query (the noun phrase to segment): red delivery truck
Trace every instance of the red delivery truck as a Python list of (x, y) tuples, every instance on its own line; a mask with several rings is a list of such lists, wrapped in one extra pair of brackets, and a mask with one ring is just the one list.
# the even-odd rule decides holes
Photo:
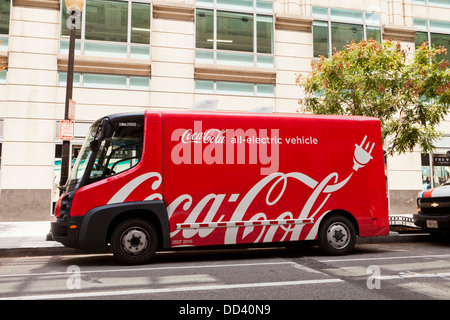
[(111, 115), (98, 120), (92, 126), (70, 175), (65, 191), (55, 206), (55, 221), (51, 223), (53, 238), (68, 247), (86, 250), (102, 250), (110, 246), (115, 258), (122, 263), (134, 264), (147, 263), (158, 250), (191, 246), (199, 246), (317, 240), (319, 247), (329, 254), (346, 254), (352, 250), (358, 237), (387, 235), (389, 231), (383, 152), (379, 119), (375, 118), (332, 116), (147, 110), (141, 113)]

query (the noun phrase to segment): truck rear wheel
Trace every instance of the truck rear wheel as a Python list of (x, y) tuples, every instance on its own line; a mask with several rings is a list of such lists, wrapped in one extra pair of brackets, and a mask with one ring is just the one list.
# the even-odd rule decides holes
[(141, 219), (129, 219), (119, 224), (114, 230), (111, 237), (111, 246), (113, 254), (116, 260), (124, 264), (144, 264), (149, 262), (153, 257), (158, 246), (158, 236), (156, 231), (152, 224), (145, 220)]
[(323, 221), (320, 227), (318, 237), (319, 248), (325, 253), (329, 255), (343, 255), (352, 251), (356, 242), (356, 230), (354, 224), (346, 217), (339, 215), (331, 215)]

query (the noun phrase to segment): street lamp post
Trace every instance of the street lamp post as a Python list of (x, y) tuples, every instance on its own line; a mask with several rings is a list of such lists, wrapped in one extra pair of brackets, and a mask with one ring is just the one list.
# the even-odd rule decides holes
[[(65, 0), (65, 4), (68, 12), (70, 15), (67, 25), (70, 30), (70, 37), (68, 57), (67, 79), (66, 86), (65, 111), (64, 116), (64, 120), (69, 120), (69, 102), (72, 98), (73, 88), (74, 55), (75, 49), (75, 45), (76, 31), (77, 27), (80, 23), (81, 14), (84, 4), (84, 0)], [(68, 178), (70, 163), (70, 140), (63, 140), (61, 160), (61, 166), (60, 187), (63, 187), (66, 183)], [(64, 192), (63, 188), (60, 188), (62, 194)]]

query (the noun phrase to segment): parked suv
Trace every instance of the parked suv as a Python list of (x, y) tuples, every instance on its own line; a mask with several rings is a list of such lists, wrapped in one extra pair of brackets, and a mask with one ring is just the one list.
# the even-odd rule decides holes
[(445, 183), (438, 187), (419, 193), (417, 200), (417, 213), (413, 215), (414, 223), (419, 227), (426, 229), (431, 232), (443, 232), (450, 231), (450, 179)]

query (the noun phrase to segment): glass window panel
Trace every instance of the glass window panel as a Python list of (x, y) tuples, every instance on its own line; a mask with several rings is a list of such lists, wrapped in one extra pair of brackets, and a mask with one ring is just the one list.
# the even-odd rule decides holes
[[(65, 72), (58, 72), (58, 85), (61, 86), (66, 86), (67, 78), (67, 73)], [(80, 86), (80, 74), (78, 73), (74, 73), (73, 78), (73, 86)]]
[(89, 0), (86, 5), (86, 20), (85, 35), (86, 39), (95, 40), (99, 40), (119, 42), (127, 42), (128, 12), (128, 2), (101, 0)]
[(258, 55), (257, 58), (257, 65), (258, 67), (262, 67), (273, 68), (274, 66), (274, 57), (272, 56)]
[(322, 7), (312, 7), (312, 14), (314, 18), (324, 19), (328, 19), (328, 8)]
[(201, 6), (205, 6), (212, 7), (214, 4), (214, 0), (196, 0), (196, 5)]
[(91, 74), (83, 74), (83, 86), (86, 87), (97, 88), (120, 89), (126, 89), (126, 76), (111, 75)]
[(203, 51), (196, 51), (195, 61), (201, 63), (213, 63), (214, 61), (214, 54), (213, 52)]
[(368, 39), (366, 40), (371, 39), (375, 40), (381, 43), (381, 29), (378, 27), (371, 27), (367, 26), (366, 29), (366, 37)]
[(420, 4), (425, 5), (426, 4), (426, 0), (412, 0), (412, 3), (415, 4)]
[[(60, 53), (68, 54), (69, 45), (69, 41), (63, 40), (61, 40), (60, 43)], [(77, 41), (75, 43), (75, 54), (77, 55), (81, 54), (81, 42)]]
[(331, 19), (334, 19), (343, 20), (347, 22), (353, 22), (362, 23), (363, 21), (363, 12), (359, 11), (347, 10), (331, 8), (330, 13)]
[(273, 97), (275, 88), (274, 85), (262, 84), (257, 84), (257, 95), (260, 96), (269, 97)]
[(254, 84), (249, 83), (227, 82), (217, 82), (216, 85), (216, 93), (219, 94), (224, 94), (243, 95), (254, 95)]
[(4, 70), (0, 72), (0, 84), (5, 84), (6, 82), (6, 78), (7, 72), (8, 71)]
[(335, 49), (339, 51), (343, 50), (345, 46), (349, 44), (353, 41), (358, 42), (362, 40), (364, 36), (363, 31), (363, 26), (361, 25), (341, 23), (337, 23), (331, 22), (331, 32), (333, 52)]
[(150, 57), (150, 50), (148, 46), (131, 46), (130, 49), (130, 58), (137, 59), (149, 59)]
[(427, 31), (427, 20), (425, 19), (420, 19), (414, 18), (413, 21), (413, 25), (419, 30)]
[(196, 47), (199, 48), (213, 49), (214, 31), (214, 25), (213, 10), (205, 10), (197, 9), (196, 16)]
[[(69, 38), (70, 36), (70, 24), (71, 26), (70, 16), (67, 12), (65, 5), (62, 5), (61, 12), (62, 10), (61, 19), (61, 37), (65, 38)], [(76, 24), (78, 27), (76, 31), (76, 39), (80, 39), (81, 37), (82, 20), (82, 16), (83, 12), (81, 12), (79, 16), (79, 18), (77, 24)], [(0, 0), (0, 2), (2, 1), (4, 0)]]
[(230, 53), (218, 52), (217, 55), (217, 63), (221, 64), (230, 65), (252, 66), (254, 65), (254, 59), (253, 55), (245, 54), (236, 54)]
[(415, 41), (415, 47), (421, 46), (424, 42), (428, 42), (428, 34), (425, 32), (416, 32)]
[(253, 10), (253, 0), (217, 0), (217, 6), (221, 8), (228, 9), (232, 9), (243, 10), (241, 9)]
[(431, 6), (448, 7), (450, 7), (450, 1), (448, 0), (428, 0), (428, 4)]
[(430, 35), (430, 39), (431, 45), (435, 46), (436, 48), (440, 46), (442, 46), (447, 49), (447, 55), (444, 53), (440, 54), (442, 55), (437, 56), (438, 61), (442, 59), (444, 59), (448, 60), (448, 57), (447, 57), (450, 52), (450, 34), (441, 34), (431, 33)]
[(366, 13), (366, 24), (377, 25), (381, 24), (380, 23), (380, 15), (379, 13), (367, 12)]
[(328, 57), (329, 53), (329, 43), (328, 22), (314, 21), (313, 24), (313, 43), (314, 57), (318, 57), (322, 55), (323, 56)]
[(9, 34), (10, 10), (10, 6), (11, 2), (10, 0), (0, 0), (0, 34)]
[(213, 94), (214, 92), (214, 83), (213, 81), (209, 81), (197, 80), (195, 82), (195, 92), (198, 93), (208, 93)]
[(222, 50), (229, 50), (238, 51), (253, 52), (253, 15), (249, 14), (222, 12), (218, 11), (217, 14), (217, 49)]
[(450, 22), (440, 21), (434, 21), (430, 20), (429, 23), (430, 27), (430, 31), (439, 32), (443, 32), (450, 33)]
[(8, 38), (6, 37), (0, 37), (0, 51), (8, 51)]
[(84, 50), (86, 55), (100, 56), (115, 57), (127, 57), (127, 46), (125, 45), (119, 45), (107, 43), (86, 42), (85, 44), (85, 48)]
[(256, 0), (256, 10), (259, 12), (269, 13), (273, 13), (273, 1), (271, 0)]
[(129, 85), (130, 89), (141, 90), (148, 90), (149, 88), (149, 79), (148, 77), (130, 76), (129, 79)]
[(135, 43), (148, 44), (150, 43), (150, 4), (136, 3), (133, 2), (132, 5), (131, 30), (131, 42)]
[(258, 15), (257, 18), (257, 53), (264, 53), (273, 54), (273, 18), (270, 16), (262, 16)]

